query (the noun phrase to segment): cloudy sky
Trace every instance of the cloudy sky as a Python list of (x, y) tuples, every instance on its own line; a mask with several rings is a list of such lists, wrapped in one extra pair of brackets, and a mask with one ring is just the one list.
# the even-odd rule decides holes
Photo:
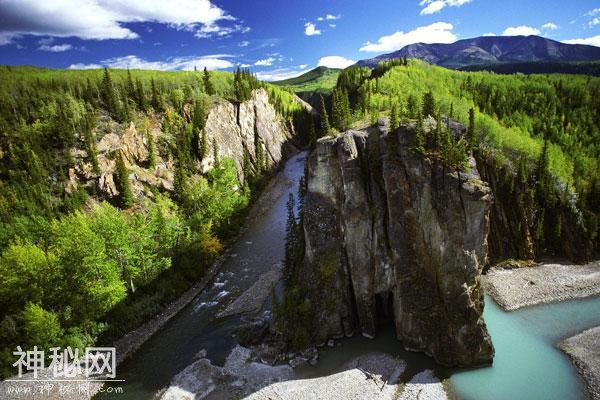
[(569, 43), (580, 43), (600, 46), (600, 3), (596, 0), (379, 0), (318, 0), (39, 0), (0, 0), (0, 64), (20, 65), (24, 64), (60, 68), (96, 68), (101, 67), (179, 70), (202, 68), (229, 70), (238, 66), (249, 68), (263, 79), (281, 79), (297, 75), (319, 65), (344, 68), (357, 60), (397, 50), (411, 42), (448, 43), (461, 39), (484, 35), (527, 35), (534, 34)]

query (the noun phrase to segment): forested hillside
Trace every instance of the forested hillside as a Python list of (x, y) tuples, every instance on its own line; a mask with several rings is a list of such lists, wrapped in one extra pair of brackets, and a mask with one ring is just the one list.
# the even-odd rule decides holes
[(47, 349), (54, 346), (83, 348), (97, 342), (107, 343), (150, 318), (200, 278), (219, 253), (223, 243), (237, 231), (246, 208), (276, 165), (268, 163), (269, 144), (255, 128), (252, 150), (246, 147), (240, 160), (218, 153), (239, 154), (229, 150), (230, 143), (219, 143), (218, 127), (204, 125), (213, 106), (237, 109), (239, 123), (241, 105), (258, 99), (264, 92), (278, 120), (271, 123), (292, 133), (308, 117), (305, 109), (290, 92), (259, 82), (247, 71), (236, 70), (236, 74), (204, 71), (170, 72), (114, 70), (63, 71), (25, 67), (0, 67), (0, 274), (4, 280), (0, 288), (0, 366), (2, 375), (12, 374), (13, 351), (17, 345)]
[[(441, 154), (451, 167), (459, 166), (470, 152), (477, 158), (480, 171), (493, 187), (496, 200), (492, 213), (490, 252), (492, 259), (514, 258), (538, 258), (545, 255), (565, 256), (578, 261), (588, 260), (597, 248), (597, 240), (600, 187), (598, 176), (600, 147), (600, 79), (581, 75), (498, 75), (487, 72), (468, 73), (449, 70), (419, 61), (403, 59), (381, 64), (375, 69), (349, 68), (340, 75), (329, 112), (332, 118), (322, 123), (327, 131), (330, 121), (335, 129), (346, 130), (355, 120), (369, 119), (373, 124), (382, 113), (390, 116), (393, 128), (401, 122), (411, 122), (417, 131), (418, 143), (413, 144), (416, 151)], [(434, 135), (423, 137), (422, 127), (424, 123), (438, 124)], [(466, 129), (452, 125), (451, 120), (460, 121)]]

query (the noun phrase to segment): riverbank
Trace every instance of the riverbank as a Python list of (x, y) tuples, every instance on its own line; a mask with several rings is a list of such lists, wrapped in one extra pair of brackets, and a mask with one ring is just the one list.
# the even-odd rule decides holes
[(405, 400), (418, 398), (433, 400), (448, 400), (443, 384), (429, 369), (416, 374), (405, 383), (401, 382), (400, 377), (406, 371), (407, 363), (403, 360), (384, 353), (369, 353), (351, 360), (333, 373), (309, 379), (298, 379), (289, 365), (272, 366), (251, 361), (251, 350), (237, 345), (227, 358), (224, 367), (215, 366), (207, 358), (200, 358), (174, 378), (171, 385), (162, 396), (161, 400), (242, 398), (250, 400), (284, 399), (288, 400), (347, 399), (370, 399), (387, 400), (398, 399)]
[[(172, 318), (191, 302), (215, 277), (224, 262), (232, 256), (230, 248), (227, 248), (219, 258), (205, 274), (201, 281), (194, 285), (175, 301), (168, 306), (165, 310), (135, 330), (127, 334), (115, 342), (114, 346), (117, 350), (117, 365), (132, 354), (153, 335)], [(229, 243), (236, 243), (246, 230), (248, 224), (257, 219), (267, 212), (269, 208), (293, 183), (287, 178), (281, 169), (271, 180), (256, 202), (252, 205), (244, 224), (236, 235)]]
[(586, 384), (588, 396), (590, 400), (600, 400), (600, 326), (586, 330), (581, 333), (561, 341), (557, 346), (568, 355)]
[(579, 265), (552, 263), (543, 263), (533, 267), (514, 269), (492, 269), (482, 278), (486, 292), (505, 310), (510, 311), (539, 304), (564, 301), (600, 295), (600, 259), (589, 264)]

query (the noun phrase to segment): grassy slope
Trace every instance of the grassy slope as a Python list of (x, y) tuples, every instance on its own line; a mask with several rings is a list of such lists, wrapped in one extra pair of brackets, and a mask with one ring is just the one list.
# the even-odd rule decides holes
[(280, 81), (272, 82), (275, 85), (287, 87), (296, 92), (317, 92), (328, 93), (335, 87), (338, 76), (342, 70), (338, 69), (332, 69), (325, 67), (318, 67), (298, 77)]

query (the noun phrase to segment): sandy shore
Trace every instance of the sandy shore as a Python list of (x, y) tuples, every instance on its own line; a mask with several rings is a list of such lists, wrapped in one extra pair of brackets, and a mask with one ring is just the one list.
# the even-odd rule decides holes
[(584, 265), (558, 264), (545, 263), (535, 267), (508, 270), (498, 269), (492, 269), (483, 278), (483, 283), (486, 291), (504, 310), (512, 310), (543, 303), (563, 301), (600, 295), (600, 260)]
[(566, 339), (559, 343), (558, 347), (568, 355), (585, 382), (589, 399), (594, 400), (600, 400), (600, 326), (589, 329), (579, 334)]

